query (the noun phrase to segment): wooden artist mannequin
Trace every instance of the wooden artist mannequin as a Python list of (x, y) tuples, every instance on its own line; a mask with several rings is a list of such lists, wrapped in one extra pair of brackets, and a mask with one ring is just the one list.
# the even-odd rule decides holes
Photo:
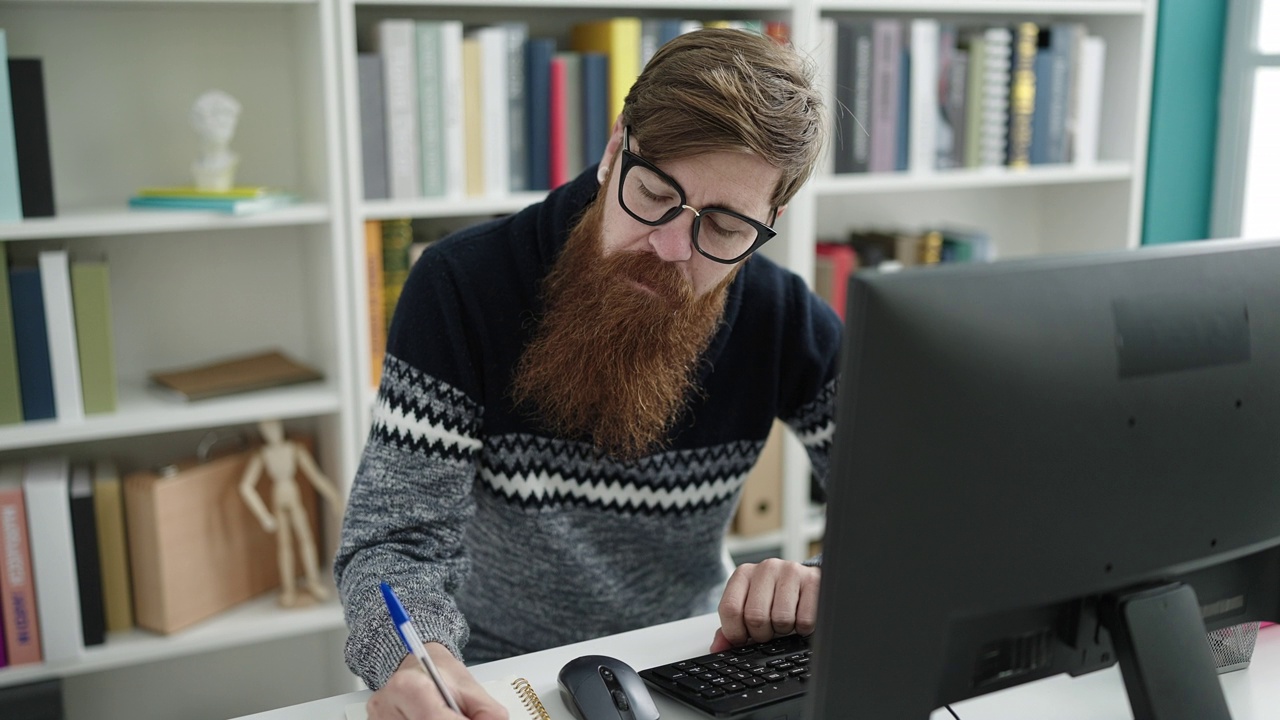
[[(300, 444), (285, 439), (281, 421), (265, 420), (258, 424), (265, 443), (252, 458), (242, 477), (239, 487), (240, 494), (268, 533), (277, 533), (278, 560), (282, 587), (279, 601), (282, 606), (291, 607), (298, 604), (292, 535), (296, 534), (309, 594), (319, 601), (327, 598), (329, 592), (320, 584), (316, 545), (295, 478), (299, 469), (335, 511), (341, 506), (336, 488), (320, 470), (306, 448)], [(264, 468), (272, 481), (272, 497), (274, 516), (268, 511), (255, 487)]]

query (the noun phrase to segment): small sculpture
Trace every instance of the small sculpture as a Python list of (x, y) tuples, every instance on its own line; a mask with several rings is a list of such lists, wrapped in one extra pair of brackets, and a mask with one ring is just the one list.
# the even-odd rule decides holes
[(202, 155), (191, 165), (196, 187), (201, 190), (223, 192), (232, 188), (239, 157), (228, 148), (234, 134), (241, 109), (240, 103), (227, 93), (215, 89), (201, 95), (195, 102), (191, 111), (191, 123), (202, 138)]
[[(278, 559), (282, 588), (279, 601), (282, 606), (292, 607), (298, 604), (292, 535), (296, 535), (302, 559), (307, 591), (317, 600), (327, 599), (328, 591), (320, 584), (316, 542), (302, 504), (296, 474), (299, 469), (336, 512), (341, 502), (335, 487), (319, 469), (308, 450), (299, 443), (285, 440), (282, 424), (277, 420), (264, 420), (258, 424), (265, 443), (252, 458), (242, 477), (239, 487), (240, 494), (266, 531), (277, 534)], [(254, 488), (264, 468), (272, 480), (273, 517)]]

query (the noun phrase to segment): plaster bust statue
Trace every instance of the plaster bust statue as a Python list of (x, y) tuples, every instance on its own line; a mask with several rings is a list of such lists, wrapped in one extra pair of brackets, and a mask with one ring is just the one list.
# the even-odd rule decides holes
[(227, 93), (217, 90), (211, 90), (201, 95), (192, 106), (190, 117), (191, 123), (201, 138), (201, 156), (191, 165), (196, 187), (202, 190), (223, 192), (232, 188), (239, 157), (228, 149), (241, 111), (241, 104)]

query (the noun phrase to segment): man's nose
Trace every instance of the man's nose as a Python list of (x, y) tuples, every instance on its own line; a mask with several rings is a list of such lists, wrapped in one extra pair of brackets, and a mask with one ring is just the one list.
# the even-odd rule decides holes
[(693, 250), (692, 239), (692, 227), (696, 217), (694, 211), (686, 206), (688, 212), (684, 212), (668, 222), (653, 228), (649, 235), (649, 243), (660, 259), (670, 262), (676, 262), (688, 260), (692, 257)]

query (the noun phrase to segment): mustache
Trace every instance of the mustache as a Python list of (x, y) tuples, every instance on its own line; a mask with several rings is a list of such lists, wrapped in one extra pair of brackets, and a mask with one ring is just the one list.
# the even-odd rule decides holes
[(610, 278), (631, 280), (649, 288), (671, 304), (679, 306), (686, 306), (694, 301), (694, 292), (691, 282), (673, 265), (659, 258), (654, 253), (639, 251), (630, 251), (612, 254), (604, 259), (604, 275)]

